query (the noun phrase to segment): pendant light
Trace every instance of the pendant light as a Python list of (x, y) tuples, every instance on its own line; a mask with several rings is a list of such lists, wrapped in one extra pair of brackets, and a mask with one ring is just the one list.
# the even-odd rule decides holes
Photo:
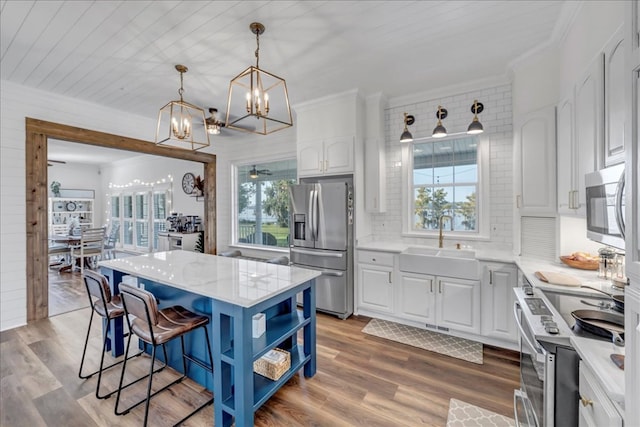
[(404, 130), (402, 134), (401, 133), (400, 142), (403, 143), (411, 142), (413, 141), (413, 137), (411, 133), (409, 131), (407, 127), (408, 125), (412, 125), (415, 121), (415, 119), (413, 115), (408, 115), (405, 111), (404, 116)]
[(156, 144), (192, 150), (197, 150), (206, 147), (210, 145), (208, 133), (206, 131), (206, 122), (204, 110), (183, 100), (183, 75), (189, 70), (186, 66), (179, 64), (174, 67), (180, 74), (180, 88), (178, 92), (180, 96), (180, 100), (170, 102), (160, 109), (158, 117), (158, 121), (156, 135)]
[(475, 115), (471, 123), (468, 128), (467, 134), (472, 134), (470, 135), (479, 134), (484, 131), (481, 123), (480, 123), (477, 115), (482, 112), (484, 108), (483, 104), (475, 100), (471, 107), (471, 112)]
[(226, 121), (226, 127), (247, 132), (265, 135), (292, 126), (293, 122), (288, 97), (287, 87), (285, 80), (259, 68), (259, 36), (265, 32), (265, 28), (263, 24), (255, 22), (249, 25), (251, 32), (256, 35), (256, 65), (248, 68), (231, 80), (229, 88)]
[(438, 109), (436, 115), (438, 119), (437, 124), (432, 133), (432, 137), (437, 138), (447, 137), (447, 132), (445, 128), (442, 124), (442, 120), (446, 118), (449, 112), (444, 108), (438, 105)]

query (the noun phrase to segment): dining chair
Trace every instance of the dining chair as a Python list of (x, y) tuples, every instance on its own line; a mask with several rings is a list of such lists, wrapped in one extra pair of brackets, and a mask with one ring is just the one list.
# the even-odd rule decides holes
[(94, 258), (100, 258), (103, 254), (104, 247), (105, 229), (103, 228), (88, 228), (81, 231), (81, 237), (79, 245), (71, 247), (71, 254), (72, 263), (78, 261), (80, 262), (81, 274), (83, 274), (85, 262)]
[(105, 241), (104, 248), (104, 254), (105, 258), (110, 259), (115, 259), (116, 255), (115, 254), (115, 246), (119, 236), (120, 225), (116, 223), (112, 225), (111, 229)]

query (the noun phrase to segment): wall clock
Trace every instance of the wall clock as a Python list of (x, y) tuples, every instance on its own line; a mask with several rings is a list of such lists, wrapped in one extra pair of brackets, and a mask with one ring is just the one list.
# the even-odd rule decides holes
[(69, 211), (75, 211), (76, 209), (76, 203), (71, 201), (66, 203), (66, 210)]
[(193, 191), (195, 187), (195, 178), (194, 174), (190, 173), (185, 173), (182, 179), (182, 187), (183, 191), (187, 194), (191, 194)]

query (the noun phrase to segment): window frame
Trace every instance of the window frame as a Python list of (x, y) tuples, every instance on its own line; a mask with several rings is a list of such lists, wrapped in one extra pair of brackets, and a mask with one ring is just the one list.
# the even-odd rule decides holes
[(436, 138), (430, 137), (417, 139), (408, 143), (403, 143), (401, 148), (402, 164), (401, 168), (402, 184), (402, 235), (408, 237), (438, 238), (439, 230), (417, 230), (412, 227), (414, 218), (413, 203), (413, 193), (414, 189), (413, 178), (413, 154), (414, 145), (429, 142), (440, 142), (463, 137), (477, 138), (478, 195), (476, 197), (477, 212), (478, 216), (477, 221), (478, 228), (477, 232), (463, 231), (452, 231), (448, 229), (444, 232), (449, 239), (454, 238), (460, 240), (475, 240), (490, 241), (490, 235), (490, 175), (490, 157), (489, 153), (490, 143), (489, 138), (484, 134), (474, 136), (464, 133), (450, 134), (444, 138)]
[(282, 161), (296, 161), (296, 174), (295, 183), (299, 183), (297, 164), (297, 157), (289, 155), (283, 156), (283, 155), (278, 156), (262, 158), (260, 162), (252, 161), (241, 161), (232, 163), (230, 169), (231, 176), (230, 178), (231, 184), (230, 188), (231, 194), (230, 212), (231, 222), (230, 246), (243, 248), (256, 249), (281, 253), (289, 253), (288, 247), (281, 247), (265, 245), (257, 243), (238, 242), (239, 231), (238, 208), (238, 193), (237, 189), (240, 181), (238, 175), (239, 168), (248, 166), (252, 166), (257, 163), (261, 164), (265, 164)]

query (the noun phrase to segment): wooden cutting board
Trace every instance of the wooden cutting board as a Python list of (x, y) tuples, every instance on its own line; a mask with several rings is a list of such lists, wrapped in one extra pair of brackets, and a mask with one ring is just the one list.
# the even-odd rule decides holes
[(535, 274), (539, 279), (550, 284), (553, 284), (565, 286), (572, 286), (576, 287), (581, 286), (581, 282), (579, 280), (572, 276), (561, 273), (541, 271), (536, 271)]

